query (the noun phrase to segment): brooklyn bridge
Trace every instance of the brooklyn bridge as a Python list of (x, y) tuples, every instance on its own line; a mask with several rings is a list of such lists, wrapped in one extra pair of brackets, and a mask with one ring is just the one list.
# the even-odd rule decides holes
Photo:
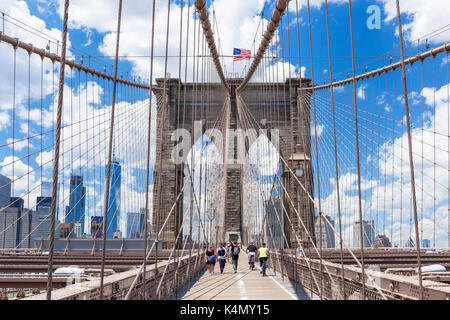
[[(256, 0), (241, 5), (254, 7), (251, 27), (243, 20), (240, 30), (253, 40), (233, 55), (223, 46), (238, 28), (223, 23), (224, 0), (148, 0), (139, 5), (123, 0), (108, 1), (108, 23), (114, 26), (103, 39), (103, 55), (90, 54), (74, 45), (75, 32), (84, 33), (79, 16), (106, 16), (96, 7), (81, 6), (82, 1), (57, 0), (62, 24), (55, 24), (51, 35), (33, 25), (33, 19), (25, 20), (25, 1), (7, 1), (21, 4), (19, 12), (0, 7), (3, 25), (0, 34), (0, 279), (0, 300), (273, 300), (450, 300), (450, 141), (449, 24), (412, 39), (409, 11), (401, 10), (406, 1), (384, 1), (394, 41), (384, 53), (364, 56), (372, 41), (388, 42), (387, 36), (361, 36), (359, 23), (367, 18), (361, 16), (360, 1)], [(227, 261), (224, 274), (209, 275), (205, 261), (208, 249), (235, 242), (241, 247), (237, 273)], [(247, 250), (251, 243), (269, 248), (267, 277), (249, 267)], [(128, 16), (137, 10), (145, 12), (145, 26)], [(133, 49), (145, 47), (146, 55), (132, 55)]]

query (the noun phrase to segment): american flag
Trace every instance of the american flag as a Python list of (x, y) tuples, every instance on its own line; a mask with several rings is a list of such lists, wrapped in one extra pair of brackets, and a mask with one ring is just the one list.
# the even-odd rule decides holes
[(250, 50), (234, 48), (234, 50), (233, 54), (235, 57), (234, 56), (234, 61), (249, 60), (251, 59), (251, 52)]

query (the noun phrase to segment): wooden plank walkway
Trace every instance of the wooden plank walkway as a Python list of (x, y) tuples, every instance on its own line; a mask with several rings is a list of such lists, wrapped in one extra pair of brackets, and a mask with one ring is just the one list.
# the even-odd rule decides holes
[(215, 268), (215, 273), (210, 276), (207, 270), (190, 289), (182, 294), (181, 300), (305, 300), (318, 299), (317, 296), (312, 297), (298, 284), (296, 290), (294, 285), (285, 277), (284, 282), (278, 271), (275, 276), (273, 269), (268, 269), (268, 277), (262, 277), (258, 262), (253, 271), (250, 271), (247, 256), (241, 252), (238, 265), (238, 273), (234, 273), (233, 266), (231, 263), (227, 263), (224, 270), (224, 274), (220, 274), (219, 266), (217, 262)]

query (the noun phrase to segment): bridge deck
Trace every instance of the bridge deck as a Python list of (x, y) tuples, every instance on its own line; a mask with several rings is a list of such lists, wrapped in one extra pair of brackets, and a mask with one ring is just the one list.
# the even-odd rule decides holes
[(315, 294), (312, 298), (298, 283), (297, 288), (287, 278), (283, 279), (277, 271), (276, 276), (272, 269), (267, 270), (269, 277), (262, 277), (258, 263), (253, 271), (249, 270), (248, 260), (246, 255), (241, 253), (238, 265), (238, 273), (234, 273), (233, 266), (231, 263), (227, 263), (224, 270), (224, 274), (221, 275), (218, 263), (216, 263), (214, 274), (210, 276), (207, 270), (190, 289), (182, 295), (181, 300), (304, 300), (319, 299)]

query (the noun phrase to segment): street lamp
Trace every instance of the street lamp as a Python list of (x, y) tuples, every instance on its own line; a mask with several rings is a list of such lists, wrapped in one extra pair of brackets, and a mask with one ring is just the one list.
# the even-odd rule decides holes
[[(216, 216), (216, 210), (213, 204), (214, 203), (210, 203), (210, 208), (212, 208), (212, 214), (211, 211), (208, 213), (209, 225), (209, 235), (208, 240), (211, 245), (212, 228), (212, 221), (215, 220)], [(217, 230), (217, 225), (216, 228)]]
[(301, 151), (301, 145), (297, 143), (296, 148), (296, 152), (289, 158), (288, 163), (289, 163), (291, 168), (295, 168), (293, 170), (298, 178), (302, 178), (304, 175), (307, 164), (311, 161), (311, 158), (307, 156), (305, 152)]

